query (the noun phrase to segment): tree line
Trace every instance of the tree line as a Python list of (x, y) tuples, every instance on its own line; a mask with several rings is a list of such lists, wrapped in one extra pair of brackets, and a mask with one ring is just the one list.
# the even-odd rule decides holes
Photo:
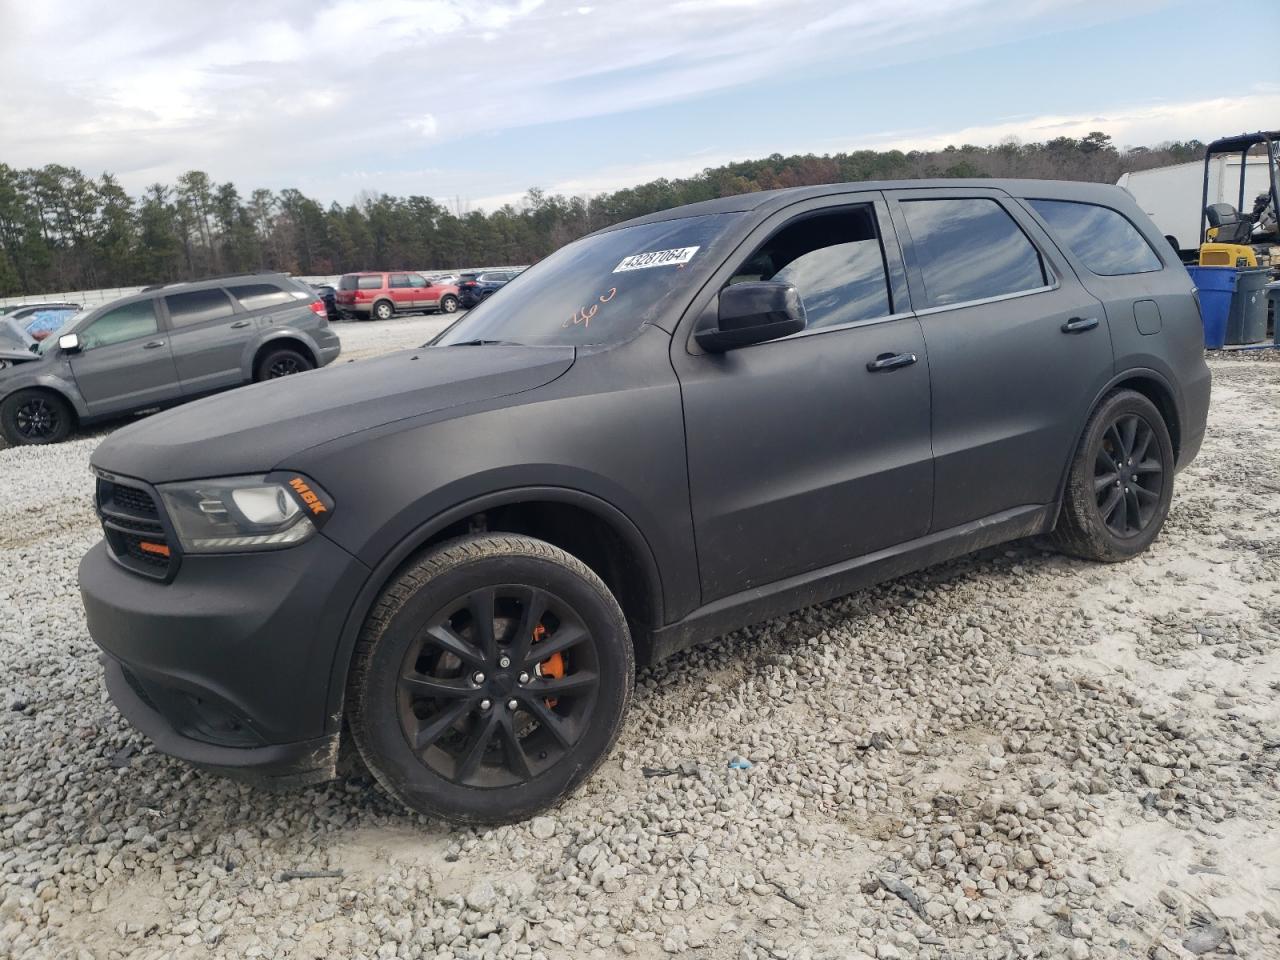
[(351, 203), (323, 205), (296, 189), (255, 189), (246, 196), (232, 183), (217, 183), (204, 171), (187, 171), (172, 184), (154, 183), (137, 196), (130, 196), (110, 172), (94, 178), (73, 167), (56, 164), (21, 170), (0, 162), (0, 296), (160, 283), (241, 271), (278, 270), (305, 276), (400, 267), (430, 270), (472, 265), (532, 263), (577, 237), (628, 218), (687, 203), (756, 190), (836, 182), (937, 177), (1027, 177), (1114, 182), (1123, 172), (1194, 160), (1203, 156), (1204, 144), (1194, 140), (1118, 150), (1105, 132), (1026, 144), (1011, 140), (992, 146), (962, 145), (933, 151), (865, 150), (825, 155), (780, 155), (708, 168), (690, 178), (658, 180), (592, 197), (552, 195), (532, 188), (518, 205), (508, 204), (489, 212), (451, 210), (425, 194), (400, 197), (367, 192)]

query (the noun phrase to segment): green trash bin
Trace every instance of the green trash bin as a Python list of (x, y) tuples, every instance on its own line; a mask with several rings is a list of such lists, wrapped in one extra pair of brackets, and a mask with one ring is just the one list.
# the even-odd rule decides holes
[(1280, 281), (1272, 281), (1265, 286), (1268, 300), (1268, 326), (1272, 334), (1273, 343), (1280, 346)]
[(1267, 295), (1265, 289), (1271, 274), (1270, 268), (1246, 268), (1237, 271), (1237, 281), (1228, 316), (1225, 343), (1230, 344), (1247, 344), (1265, 341), (1267, 333)]

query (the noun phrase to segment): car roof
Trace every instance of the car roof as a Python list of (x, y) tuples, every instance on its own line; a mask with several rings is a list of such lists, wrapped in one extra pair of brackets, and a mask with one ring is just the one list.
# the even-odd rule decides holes
[(143, 288), (141, 293), (153, 295), (161, 291), (166, 292), (222, 286), (235, 281), (272, 280), (281, 280), (292, 283), (293, 279), (281, 272), (254, 272), (222, 275), (189, 281), (179, 281), (151, 285)]
[(689, 204), (645, 215), (604, 228), (595, 233), (605, 233), (625, 227), (674, 219), (717, 214), (755, 212), (762, 218), (778, 209), (803, 200), (847, 193), (894, 190), (969, 189), (1000, 190), (1013, 197), (1033, 197), (1132, 206), (1132, 197), (1127, 191), (1114, 185), (1090, 182), (1028, 179), (976, 178), (936, 178), (928, 179), (850, 182), (786, 188), (738, 194)]

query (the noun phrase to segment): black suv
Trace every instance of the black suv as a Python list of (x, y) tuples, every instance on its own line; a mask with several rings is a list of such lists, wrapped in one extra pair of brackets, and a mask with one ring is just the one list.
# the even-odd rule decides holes
[(153, 287), (75, 317), (37, 347), (0, 346), (0, 431), (10, 444), (42, 444), (64, 440), (76, 425), (169, 406), (241, 384), (303, 372), (331, 362), (341, 352), (339, 339), (329, 326), (324, 303), (305, 285), (279, 274), (253, 274)]
[(340, 741), (349, 738), (383, 787), (413, 808), (466, 822), (519, 819), (559, 801), (608, 754), (628, 709), (635, 667), (717, 634), (995, 543), (1049, 532), (1066, 551), (1101, 562), (1132, 558), (1156, 538), (1170, 506), (1175, 472), (1199, 451), (1211, 392), (1197, 304), (1187, 272), (1131, 197), (1114, 186), (1030, 181), (925, 181), (820, 186), (728, 197), (644, 217), (591, 235), (546, 258), (425, 347), (204, 401), (115, 432), (92, 455), (104, 540), (84, 557), (79, 574), (90, 633), (104, 650), (108, 690), (121, 711), (163, 751), (202, 765), (301, 781), (333, 777)]

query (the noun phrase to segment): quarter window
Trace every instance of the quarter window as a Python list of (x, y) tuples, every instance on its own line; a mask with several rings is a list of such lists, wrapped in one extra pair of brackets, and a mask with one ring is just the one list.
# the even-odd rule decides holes
[(1039, 288), (1046, 284), (1044, 269), (1038, 251), (1013, 219), (996, 201), (986, 198), (903, 200), (901, 204), (924, 285), (927, 301), (932, 307), (990, 298)]
[(231, 294), (246, 310), (251, 311), (273, 306), (288, 304), (294, 302), (294, 297), (288, 292), (272, 284), (243, 284), (230, 286), (227, 289)]
[(80, 336), (82, 349), (90, 349), (127, 341), (154, 334), (159, 330), (153, 300), (147, 299), (122, 306), (109, 311), (92, 323)]
[(892, 312), (883, 253), (872, 206), (866, 205), (803, 217), (785, 226), (739, 267), (728, 283), (765, 280), (794, 283), (805, 307), (808, 329), (830, 327), (887, 316)]
[(358, 277), (358, 289), (365, 290), (378, 289), (382, 289), (383, 285), (383, 279), (381, 275), (375, 275), (371, 276), (362, 276)]
[(176, 329), (234, 315), (234, 308), (228, 297), (220, 288), (209, 289), (169, 295), (164, 298), (169, 311), (171, 324)]
[(1162, 264), (1152, 247), (1130, 221), (1117, 211), (1100, 205), (1068, 201), (1040, 199), (1027, 201), (1050, 227), (1051, 232), (1065, 243), (1090, 271), (1097, 275), (1112, 276), (1152, 272), (1162, 269)]

